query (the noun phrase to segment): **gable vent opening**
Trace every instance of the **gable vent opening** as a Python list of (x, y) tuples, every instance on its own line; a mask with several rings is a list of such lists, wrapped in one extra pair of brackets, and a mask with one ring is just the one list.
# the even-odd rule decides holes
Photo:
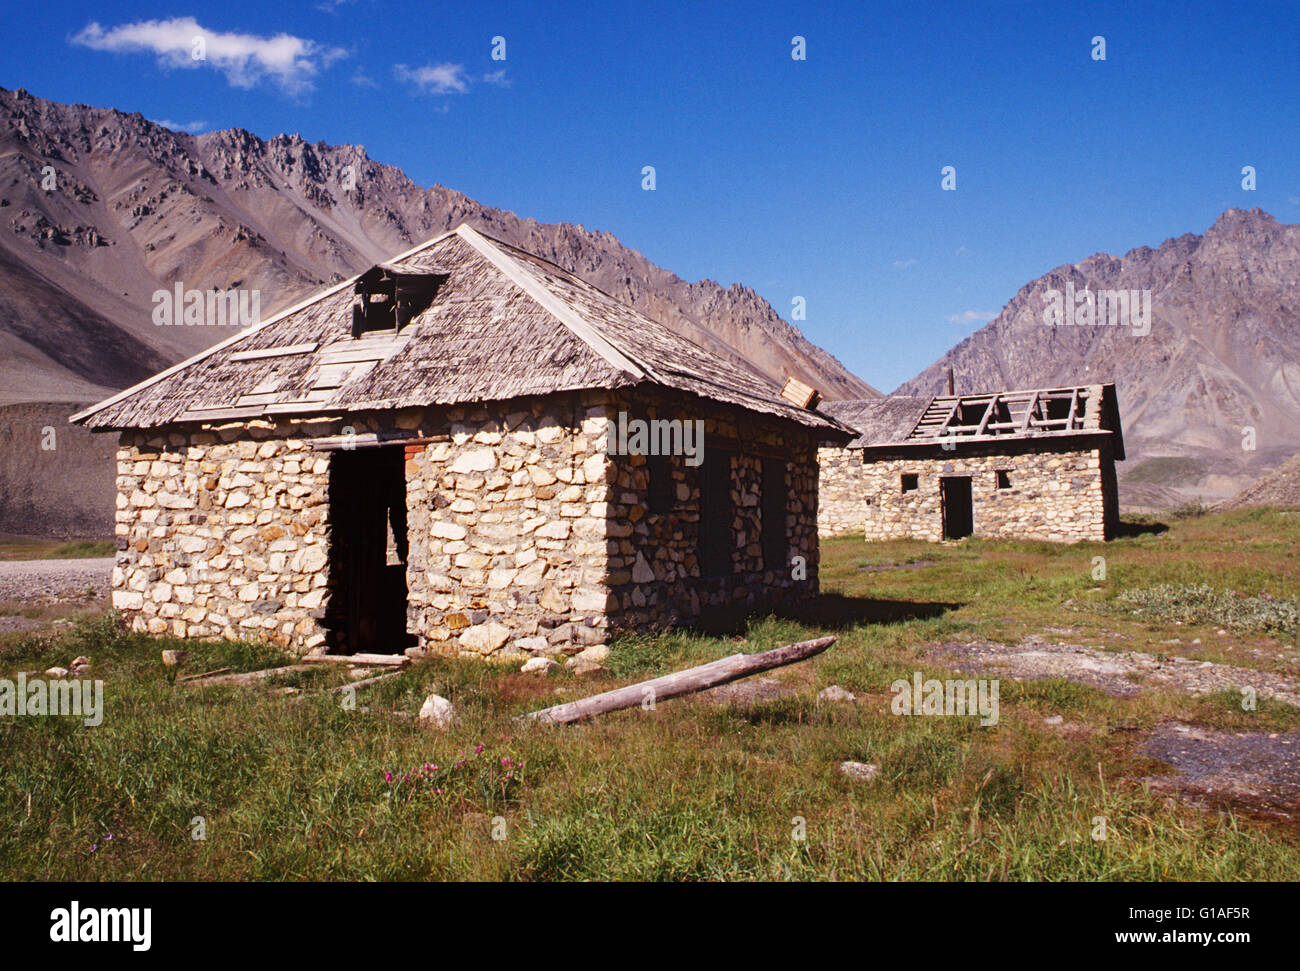
[(435, 272), (419, 273), (403, 273), (377, 265), (359, 278), (354, 289), (355, 297), (352, 308), (352, 334), (354, 338), (373, 333), (397, 333), (430, 305), (440, 287), (448, 279), (448, 274)]

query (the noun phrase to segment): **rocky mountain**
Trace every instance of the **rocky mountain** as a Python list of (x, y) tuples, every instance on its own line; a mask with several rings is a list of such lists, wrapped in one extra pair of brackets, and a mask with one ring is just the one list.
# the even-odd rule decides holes
[[(1021, 288), (996, 318), (897, 390), (899, 394), (937, 393), (945, 389), (947, 369), (952, 367), (959, 392), (1111, 381), (1116, 382), (1129, 459), (1120, 465), (1121, 494), (1126, 508), (1159, 508), (1186, 501), (1213, 502), (1228, 497), (1300, 449), (1300, 225), (1282, 224), (1263, 211), (1229, 209), (1202, 236), (1188, 234), (1164, 241), (1156, 250), (1143, 245), (1118, 258), (1101, 252), (1079, 263), (1060, 266)], [(1114, 308), (1103, 291), (1137, 292), (1139, 304), (1122, 323), (1088, 324), (1088, 292), (1092, 293), (1093, 319), (1101, 305)], [(1049, 307), (1063, 305), (1072, 288), (1076, 302), (1073, 326), (1064, 313), (1048, 322)], [(1139, 313), (1150, 293), (1149, 333)]]
[(1236, 495), (1215, 507), (1222, 511), (1259, 506), (1300, 507), (1300, 452), (1289, 459)]
[(396, 168), (373, 161), (361, 146), (312, 144), (293, 134), (264, 140), (238, 128), (195, 136), (167, 130), (137, 114), (43, 100), (22, 91), (0, 91), (0, 402), (86, 400), (132, 383), (229, 335), (232, 329), (196, 326), (158, 327), (151, 318), (153, 292), (181, 283), (186, 290), (257, 289), (262, 317), (463, 222), (553, 261), (713, 350), (747, 362), (780, 383), (791, 374), (833, 398), (877, 393), (783, 319), (753, 289), (682, 280), (604, 233), (569, 224), (543, 224), (486, 206), (441, 185), (422, 189)]

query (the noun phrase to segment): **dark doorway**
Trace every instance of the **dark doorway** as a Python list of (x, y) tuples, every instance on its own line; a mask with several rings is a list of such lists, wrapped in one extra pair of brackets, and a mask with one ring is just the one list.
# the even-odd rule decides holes
[(404, 454), (402, 446), (335, 451), (331, 456), (329, 496), (331, 525), (330, 564), (332, 594), (326, 620), (333, 652), (395, 654), (414, 644), (414, 637), (406, 633), (406, 566), (408, 551)]
[(733, 528), (734, 515), (731, 493), (731, 454), (712, 446), (705, 453), (703, 462), (699, 469), (700, 480), (700, 518), (697, 554), (702, 578), (731, 575), (734, 571), (735, 534)]
[(942, 538), (946, 540), (960, 539), (971, 535), (973, 531), (972, 481), (970, 477), (940, 477), (942, 529)]

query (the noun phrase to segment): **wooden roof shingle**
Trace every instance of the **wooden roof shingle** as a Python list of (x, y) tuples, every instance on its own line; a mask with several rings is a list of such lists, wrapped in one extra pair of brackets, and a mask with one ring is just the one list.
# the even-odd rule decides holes
[(277, 415), (312, 415), (488, 401), (582, 389), (612, 389), (644, 383), (656, 384), (818, 428), (839, 439), (846, 431), (827, 415), (791, 404), (769, 378), (718, 357), (556, 265), (462, 225), (380, 266), (391, 273), (443, 276), (430, 303), (400, 330), (352, 336), (353, 278), (73, 416), (92, 429), (153, 428), (178, 422)]

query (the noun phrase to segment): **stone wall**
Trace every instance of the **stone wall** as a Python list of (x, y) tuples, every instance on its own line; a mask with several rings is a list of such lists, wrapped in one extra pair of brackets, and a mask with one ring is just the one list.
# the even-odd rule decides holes
[(423, 448), (408, 450), (408, 627), (426, 648), (439, 653), (503, 658), (576, 652), (608, 638), (607, 556), (605, 547), (609, 468), (606, 453), (605, 394), (573, 393), (448, 411), (449, 433)]
[(327, 457), (311, 451), (300, 429), (294, 434), (260, 423), (205, 432), (123, 433), (117, 455), (116, 555), (112, 602), (136, 630), (182, 637), (259, 638), (303, 652), (325, 641), (316, 615), (326, 596), (328, 531), (326, 521)]
[[(731, 574), (701, 578), (697, 555), (700, 527), (700, 465), (689, 465), (684, 456), (670, 456), (666, 464), (672, 476), (669, 509), (663, 513), (651, 511), (647, 459), (640, 455), (620, 456), (614, 468), (616, 479), (609, 506), (609, 557), (612, 623), (621, 628), (637, 629), (693, 621), (707, 608), (724, 607), (757, 611), (808, 600), (818, 591), (818, 566), (816, 442), (812, 430), (759, 416), (741, 409), (711, 406), (706, 414), (691, 397), (621, 393), (612, 407), (633, 417), (685, 421), (704, 420), (704, 452), (723, 454), (728, 462), (732, 513)], [(762, 545), (762, 458), (775, 458), (785, 464), (786, 507), (781, 562), (765, 563)]]
[[(1118, 502), (1110, 440), (1086, 446), (1079, 441), (961, 445), (948, 453), (939, 448), (865, 452), (859, 449), (822, 448), (819, 453), (821, 472), (821, 528), (828, 534), (861, 532), (868, 540), (906, 538), (941, 540), (942, 528), (939, 479), (944, 475), (971, 476), (975, 535), (1068, 542), (1110, 539), (1118, 523)], [(917, 475), (917, 489), (903, 492), (902, 475)], [(998, 488), (997, 472), (1005, 471), (1010, 487)]]
[[(118, 454), (117, 554), (113, 602), (137, 630), (183, 637), (261, 638), (300, 653), (333, 644), (329, 466), (337, 452), (315, 450), (321, 438), (378, 433), (403, 437), (406, 502), (406, 628), (425, 652), (501, 659), (572, 653), (607, 642), (615, 631), (685, 623), (713, 606), (761, 609), (814, 596), (817, 590), (817, 482), (813, 431), (684, 395), (574, 392), (464, 408), (432, 408), (320, 421), (236, 422), (226, 426), (123, 433)], [(700, 472), (679, 455), (672, 457), (672, 508), (652, 513), (645, 456), (608, 454), (609, 430), (619, 413), (705, 419), (705, 449), (727, 455), (733, 512), (730, 575), (699, 577)], [(786, 462), (786, 535), (779, 565), (763, 561), (761, 475), (763, 455)]]

